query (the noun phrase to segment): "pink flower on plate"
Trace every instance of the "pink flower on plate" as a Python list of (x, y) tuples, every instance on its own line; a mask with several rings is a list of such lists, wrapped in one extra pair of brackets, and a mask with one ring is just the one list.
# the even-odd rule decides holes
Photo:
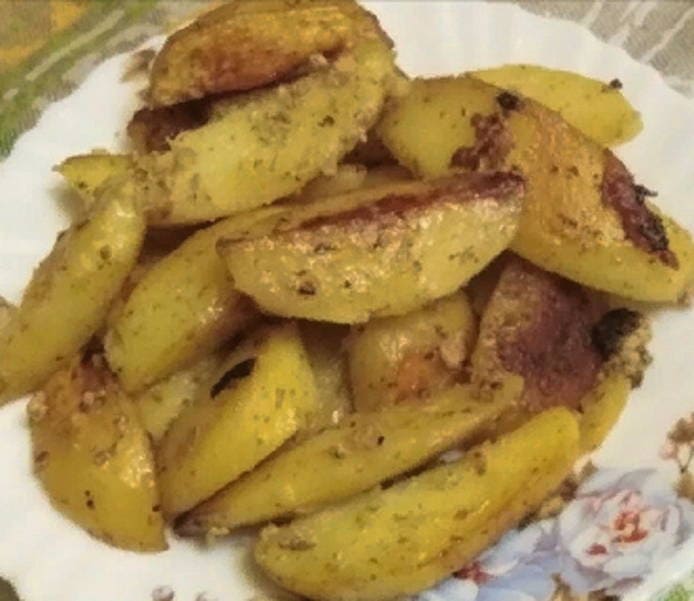
[(557, 586), (551, 575), (558, 569), (556, 542), (553, 536), (553, 521), (547, 520), (532, 525), (521, 531), (514, 530), (508, 533), (492, 548), (483, 554), (475, 561), (462, 569), (453, 577), (443, 582), (433, 589), (417, 596), (415, 601), (549, 601)]
[(644, 469), (630, 472), (611, 470), (600, 470), (580, 487), (574, 500), (563, 511), (556, 524), (561, 565), (559, 575), (574, 593), (581, 594), (604, 589), (609, 594), (619, 595), (638, 582), (653, 569), (655, 565), (672, 554), (680, 544), (694, 533), (694, 505), (687, 500), (678, 499), (671, 486), (663, 476), (654, 470)]

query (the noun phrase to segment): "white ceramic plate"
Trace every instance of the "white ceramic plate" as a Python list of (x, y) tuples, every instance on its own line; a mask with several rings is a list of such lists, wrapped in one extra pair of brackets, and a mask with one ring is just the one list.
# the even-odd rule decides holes
[[(643, 115), (644, 133), (618, 152), (643, 184), (660, 192), (657, 203), (694, 231), (694, 172), (691, 161), (694, 141), (694, 104), (671, 90), (654, 70), (633, 61), (624, 51), (605, 45), (577, 25), (537, 17), (510, 5), (496, 3), (385, 1), (368, 3), (397, 44), (401, 66), (412, 75), (446, 74), (512, 62), (529, 62), (576, 71), (608, 81), (617, 76), (624, 84), (625, 92)], [(264, 588), (248, 557), (246, 539), (236, 538), (208, 549), (172, 538), (169, 552), (148, 556), (120, 551), (95, 541), (61, 517), (50, 506), (30, 471), (30, 451), (23, 401), (0, 410), (0, 574), (14, 583), (23, 601), (148, 601), (157, 587), (164, 586), (174, 591), (176, 601), (207, 599), (246, 601)], [(654, 518), (651, 509), (670, 520), (657, 544), (609, 548), (616, 556), (595, 564), (588, 575), (612, 583), (635, 569), (643, 577), (632, 582), (641, 585), (627, 595), (630, 600), (644, 599), (688, 573), (694, 566), (691, 505), (675, 500), (670, 487), (678, 475), (675, 451), (682, 458), (688, 449), (669, 447), (667, 460), (661, 452), (673, 423), (694, 411), (694, 344), (694, 311), (662, 310), (657, 317), (651, 349), (655, 359), (642, 387), (634, 392), (623, 418), (593, 461), (602, 468), (612, 467), (627, 471), (653, 467), (664, 479), (642, 471), (625, 480), (605, 479), (596, 485), (623, 491), (631, 485), (642, 498), (635, 510), (645, 520)], [(51, 247), (56, 233), (69, 222), (61, 207), (66, 197), (59, 177), (50, 169), (64, 157), (97, 147), (118, 149), (127, 117), (137, 105), (136, 93), (142, 82), (121, 82), (128, 56), (121, 55), (102, 63), (73, 95), (49, 108), (34, 129), (19, 139), (12, 154), (0, 167), (0, 294), (17, 301), (35, 265)], [(540, 592), (508, 593), (501, 595), (465, 579), (437, 591), (429, 597), (449, 601), (512, 599), (541, 600)], [(520, 565), (526, 560), (517, 553), (510, 563)], [(564, 563), (572, 559), (570, 549)]]

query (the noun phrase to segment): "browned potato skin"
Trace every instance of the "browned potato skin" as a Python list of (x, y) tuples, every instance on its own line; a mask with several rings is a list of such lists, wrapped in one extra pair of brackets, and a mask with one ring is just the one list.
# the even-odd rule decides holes
[(481, 390), (492, 390), (514, 378), (523, 378), (523, 387), (520, 402), (522, 407), (533, 412), (557, 405), (578, 408), (580, 401), (594, 387), (603, 359), (592, 338), (593, 329), (606, 310), (605, 305), (579, 285), (545, 271), (514, 255), (508, 255), (497, 284), (482, 316), (478, 341), (472, 356), (472, 379)]
[(290, 76), (318, 55), (332, 55), (346, 48), (360, 27), (373, 26), (366, 13), (353, 2), (345, 0), (316, 0), (296, 2), (246, 3), (241, 2), (224, 5), (170, 36), (161, 52), (155, 58), (151, 71), (150, 103), (152, 107), (166, 106), (214, 94), (254, 89)]
[(28, 405), (33, 450), (34, 470), (56, 508), (95, 537), (121, 548), (140, 551), (159, 551), (167, 548), (153, 461), (148, 436), (139, 422), (137, 411), (132, 401), (122, 390), (100, 356), (73, 359), (69, 367), (56, 372)]
[(142, 154), (158, 151), (165, 151), (169, 149), (169, 141), (182, 132), (202, 126), (210, 119), (213, 101), (206, 99), (198, 100), (156, 109), (144, 108), (136, 112), (127, 127), (128, 136), (135, 152)]

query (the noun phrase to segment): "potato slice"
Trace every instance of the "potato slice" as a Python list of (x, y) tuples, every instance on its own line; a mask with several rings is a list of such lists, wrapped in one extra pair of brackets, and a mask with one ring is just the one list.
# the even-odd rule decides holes
[(459, 461), (423, 473), (383, 491), (377, 489), (338, 506), (298, 520), (284, 527), (270, 526), (263, 530), (255, 551), (256, 560), (273, 579), (289, 590), (313, 599), (329, 601), (382, 601), (418, 592), (434, 584), (467, 563), (538, 506), (566, 477), (578, 455), (578, 427), (574, 416), (566, 409), (554, 409), (540, 415), (510, 434), (476, 448)]
[(164, 435), (171, 424), (186, 407), (190, 405), (197, 396), (203, 384), (209, 380), (219, 367), (223, 358), (222, 354), (218, 353), (205, 357), (188, 368), (177, 372), (145, 390), (134, 399), (142, 424), (151, 437), (154, 443), (158, 443)]
[(362, 326), (354, 327), (348, 346), (351, 383), (357, 410), (368, 411), (395, 404), (412, 397), (426, 397), (452, 384), (460, 374), (464, 362), (473, 348), (477, 333), (477, 324), (465, 293), (461, 291), (432, 303), (420, 309), (402, 316), (375, 319)]
[(333, 324), (314, 322), (301, 322), (300, 331), (303, 344), (308, 356), (315, 380), (317, 397), (317, 408), (311, 416), (305, 429), (296, 436), (303, 439), (327, 427), (334, 426), (341, 422), (353, 409), (353, 404), (346, 357), (343, 346), (349, 331), (346, 327)]
[(511, 174), (496, 173), (454, 177), (437, 181), (404, 183), (377, 187), (330, 199), (319, 213), (315, 207), (296, 211), (286, 224), (268, 235), (249, 240), (220, 242), (219, 249), (227, 264), (237, 289), (249, 295), (264, 309), (274, 314), (341, 323), (361, 323), (373, 317), (403, 314), (456, 290), (505, 248), (514, 235), (522, 191), (522, 179)]
[(17, 310), (16, 306), (15, 306), (2, 297), (0, 297), (0, 331), (9, 324), (13, 316)]
[(220, 368), (206, 384), (195, 402), (176, 419), (161, 442), (157, 452), (158, 473), (165, 515), (172, 517), (189, 509), (251, 469), (295, 434), (316, 409), (316, 392), (312, 371), (295, 324), (288, 324), (265, 331), (247, 341), (229, 355)]
[(560, 115), (528, 98), (521, 98), (468, 76), (414, 81), (410, 95), (398, 101), (387, 111), (377, 129), (383, 141), (402, 164), (420, 176), (438, 176), (452, 169), (477, 170), (512, 168), (519, 170), (527, 180), (527, 190), (519, 231), (512, 245), (514, 251), (537, 265), (588, 286), (637, 300), (660, 302), (678, 301), (694, 279), (694, 243), (688, 233), (645, 201), (650, 191), (636, 184), (624, 165), (610, 152), (565, 122)]
[(472, 394), (464, 387), (454, 387), (437, 395), (426, 403), (411, 404), (375, 412), (352, 415), (336, 428), (327, 430), (304, 442), (273, 457), (240, 480), (232, 484), (188, 514), (176, 530), (181, 533), (191, 535), (229, 530), (242, 525), (251, 524), (296, 514), (309, 513), (320, 507), (367, 490), (380, 483), (417, 467), (470, 437), (498, 417), (505, 406), (504, 402), (481, 403), (472, 399)]
[(217, 240), (222, 236), (245, 231), (257, 222), (279, 210), (270, 209), (221, 222), (194, 234), (177, 249), (150, 268), (129, 295), (117, 318), (112, 322), (105, 338), (105, 348), (109, 363), (129, 391), (139, 391), (178, 370), (186, 367), (213, 351), (254, 320), (255, 312), (247, 301), (236, 292), (224, 264), (215, 251)]
[(607, 83), (572, 72), (525, 64), (508, 64), (500, 67), (470, 72), (471, 76), (503, 89), (518, 93), (532, 99), (557, 112), (571, 125), (601, 145), (612, 146), (623, 143), (633, 138), (642, 130), (643, 126), (640, 115), (630, 104), (621, 91), (621, 83), (617, 80)]
[(126, 187), (107, 193), (95, 208), (89, 220), (74, 226), (59, 236), (52, 251), (36, 270), (17, 310), (0, 334), (0, 402), (19, 396), (37, 388), (55, 371), (66, 364), (101, 326), (111, 303), (134, 265), (141, 247), (145, 230), (144, 217), (135, 205), (131, 187)]
[(146, 432), (140, 425), (134, 403), (120, 388), (99, 357), (76, 359), (68, 367), (56, 372), (30, 402), (28, 408), (35, 472), (55, 507), (94, 536), (118, 547), (140, 551), (159, 551), (167, 548), (153, 461)]
[(524, 410), (537, 411), (558, 404), (577, 409), (582, 398), (594, 388), (604, 359), (593, 340), (593, 330), (606, 310), (606, 306), (585, 289), (554, 274), (546, 272), (522, 259), (511, 255), (507, 257), (497, 284), (482, 316), (479, 336), (471, 361), (473, 383), (477, 388), (492, 393), (508, 383), (509, 379), (522, 378), (522, 390), (519, 404)]
[(616, 423), (626, 405), (631, 386), (628, 378), (622, 374), (616, 373), (607, 375), (581, 402), (580, 436), (582, 451), (587, 452), (595, 451), (603, 442)]
[(274, 2), (236, 3), (223, 5), (170, 36), (152, 66), (149, 100), (153, 106), (165, 106), (224, 92), (241, 91), (261, 87), (296, 73), (299, 68), (311, 63), (316, 56), (334, 54), (350, 46), (355, 36), (369, 24), (368, 13), (360, 11), (356, 3), (337, 0), (315, 0), (311, 2)]

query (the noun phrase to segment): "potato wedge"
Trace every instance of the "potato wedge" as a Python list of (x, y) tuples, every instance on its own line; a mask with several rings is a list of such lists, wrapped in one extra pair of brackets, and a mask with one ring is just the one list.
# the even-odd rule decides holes
[(337, 0), (315, 0), (311, 2), (253, 2), (226, 4), (212, 11), (169, 37), (152, 65), (149, 99), (152, 106), (166, 106), (219, 93), (249, 90), (267, 85), (292, 75), (321, 55), (331, 55), (351, 46), (355, 37), (370, 24), (366, 13), (359, 10), (357, 3)]
[(439, 393), (428, 402), (406, 405), (375, 412), (352, 415), (336, 428), (329, 429), (298, 445), (278, 454), (195, 509), (180, 522), (177, 531), (187, 535), (203, 534), (210, 531), (217, 533), (244, 525), (314, 511), (318, 508), (367, 490), (378, 484), (424, 464), (441, 453), (463, 442), (498, 417), (506, 406), (504, 402), (481, 403), (473, 399), (472, 392), (462, 387), (454, 387)]
[(295, 324), (287, 324), (267, 330), (247, 341), (231, 353), (214, 375), (206, 384), (195, 402), (174, 421), (157, 450), (158, 473), (165, 515), (172, 517), (189, 509), (251, 469), (295, 434), (316, 409), (316, 392), (312, 371)]
[(362, 165), (352, 164), (344, 164), (338, 166), (334, 174), (320, 176), (310, 182), (296, 195), (288, 200), (291, 202), (310, 202), (323, 198), (347, 193), (361, 188), (368, 172)]
[(353, 409), (352, 395), (350, 386), (346, 354), (343, 347), (345, 339), (349, 332), (348, 328), (333, 324), (314, 322), (302, 322), (299, 327), (302, 341), (312, 369), (316, 386), (316, 394), (317, 406), (304, 429), (298, 433), (297, 438), (303, 439), (327, 427), (334, 426), (341, 422)]
[(140, 424), (133, 402), (120, 388), (99, 357), (78, 359), (54, 374), (28, 405), (33, 451), (34, 470), (55, 507), (95, 537), (121, 548), (140, 551), (159, 551), (167, 548), (155, 476), (155, 471), (147, 434)]
[(465, 293), (460, 291), (405, 315), (375, 319), (362, 326), (354, 327), (348, 344), (350, 376), (356, 410), (362, 411), (374, 410), (401, 402), (406, 399), (427, 397), (452, 384), (460, 374), (465, 359), (469, 357), (477, 336), (477, 324)]
[(469, 75), (485, 82), (535, 100), (541, 104), (559, 113), (565, 121), (601, 145), (612, 146), (623, 143), (633, 138), (642, 130), (643, 126), (640, 115), (630, 104), (622, 92), (619, 80), (606, 83), (573, 72), (526, 64), (509, 64), (495, 68), (473, 71)]
[(36, 270), (17, 310), (0, 334), (0, 402), (20, 396), (39, 387), (50, 375), (69, 361), (100, 327), (107, 314), (111, 301), (115, 297), (136, 261), (144, 237), (145, 223), (143, 214), (137, 209), (131, 187), (110, 192), (101, 199), (88, 220), (71, 228), (59, 236), (52, 251)]
[(330, 199), (319, 211), (314, 207), (296, 211), (286, 224), (271, 234), (250, 240), (227, 240), (220, 243), (219, 249), (227, 264), (237, 289), (250, 296), (264, 309), (274, 314), (341, 323), (362, 323), (373, 317), (403, 314), (456, 290), (505, 248), (514, 235), (523, 186), (520, 178), (510, 173), (463, 175), (435, 181), (406, 183), (381, 186)]
[(218, 105), (210, 121), (200, 128), (182, 133), (170, 142), (170, 151), (138, 156), (135, 162), (143, 175), (139, 183), (151, 208), (151, 222), (171, 224), (207, 221), (254, 208), (293, 194), (321, 173), (333, 171), (341, 157), (351, 149), (367, 129), (374, 123), (395, 80), (392, 51), (382, 41), (369, 40), (360, 43), (352, 52), (341, 55), (332, 65), (289, 83), (236, 97)]
[(194, 234), (172, 253), (156, 263), (142, 278), (129, 295), (117, 318), (111, 325), (105, 338), (105, 348), (109, 363), (129, 391), (139, 391), (178, 370), (186, 367), (213, 351), (252, 322), (256, 314), (250, 304), (236, 292), (223, 262), (216, 253), (216, 243), (221, 236), (245, 231), (258, 221), (275, 213), (279, 209), (269, 209), (218, 223)]
[(71, 156), (55, 167), (55, 171), (61, 174), (74, 191), (79, 195), (84, 212), (88, 211), (94, 205), (99, 189), (109, 178), (126, 175), (132, 166), (132, 159), (127, 155), (116, 155), (103, 153), (97, 153)]
[(593, 340), (593, 330), (608, 307), (585, 289), (554, 274), (545, 271), (511, 254), (506, 259), (498, 281), (482, 316), (479, 336), (471, 360), (472, 382), (478, 389), (492, 393), (511, 378), (521, 378), (523, 383), (519, 405), (532, 412), (559, 404), (576, 409), (582, 398), (595, 387), (604, 360)]
[(626, 168), (613, 154), (572, 127), (555, 112), (528, 98), (521, 98), (469, 76), (414, 81), (410, 95), (398, 101), (387, 111), (377, 129), (383, 141), (402, 164), (420, 176), (438, 176), (452, 169), (475, 170), (513, 168), (519, 170), (528, 182), (521, 223), (511, 249), (535, 264), (591, 287), (641, 301), (670, 302), (679, 300), (694, 279), (694, 243), (688, 233), (644, 200), (651, 192), (636, 184)]
[(205, 357), (188, 368), (177, 372), (147, 389), (138, 395), (134, 399), (142, 425), (151, 437), (154, 443), (158, 443), (164, 435), (171, 424), (185, 408), (191, 404), (197, 396), (203, 384), (209, 380), (219, 367), (224, 357), (220, 352)]
[(312, 599), (328, 601), (382, 601), (419, 592), (461, 568), (538, 506), (566, 477), (578, 455), (578, 427), (574, 416), (566, 409), (554, 409), (540, 415), (510, 434), (473, 450), (461, 460), (423, 473), (383, 491), (377, 489), (338, 506), (295, 521), (284, 527), (270, 526), (263, 530), (255, 550), (256, 561), (276, 582), (294, 592)]

